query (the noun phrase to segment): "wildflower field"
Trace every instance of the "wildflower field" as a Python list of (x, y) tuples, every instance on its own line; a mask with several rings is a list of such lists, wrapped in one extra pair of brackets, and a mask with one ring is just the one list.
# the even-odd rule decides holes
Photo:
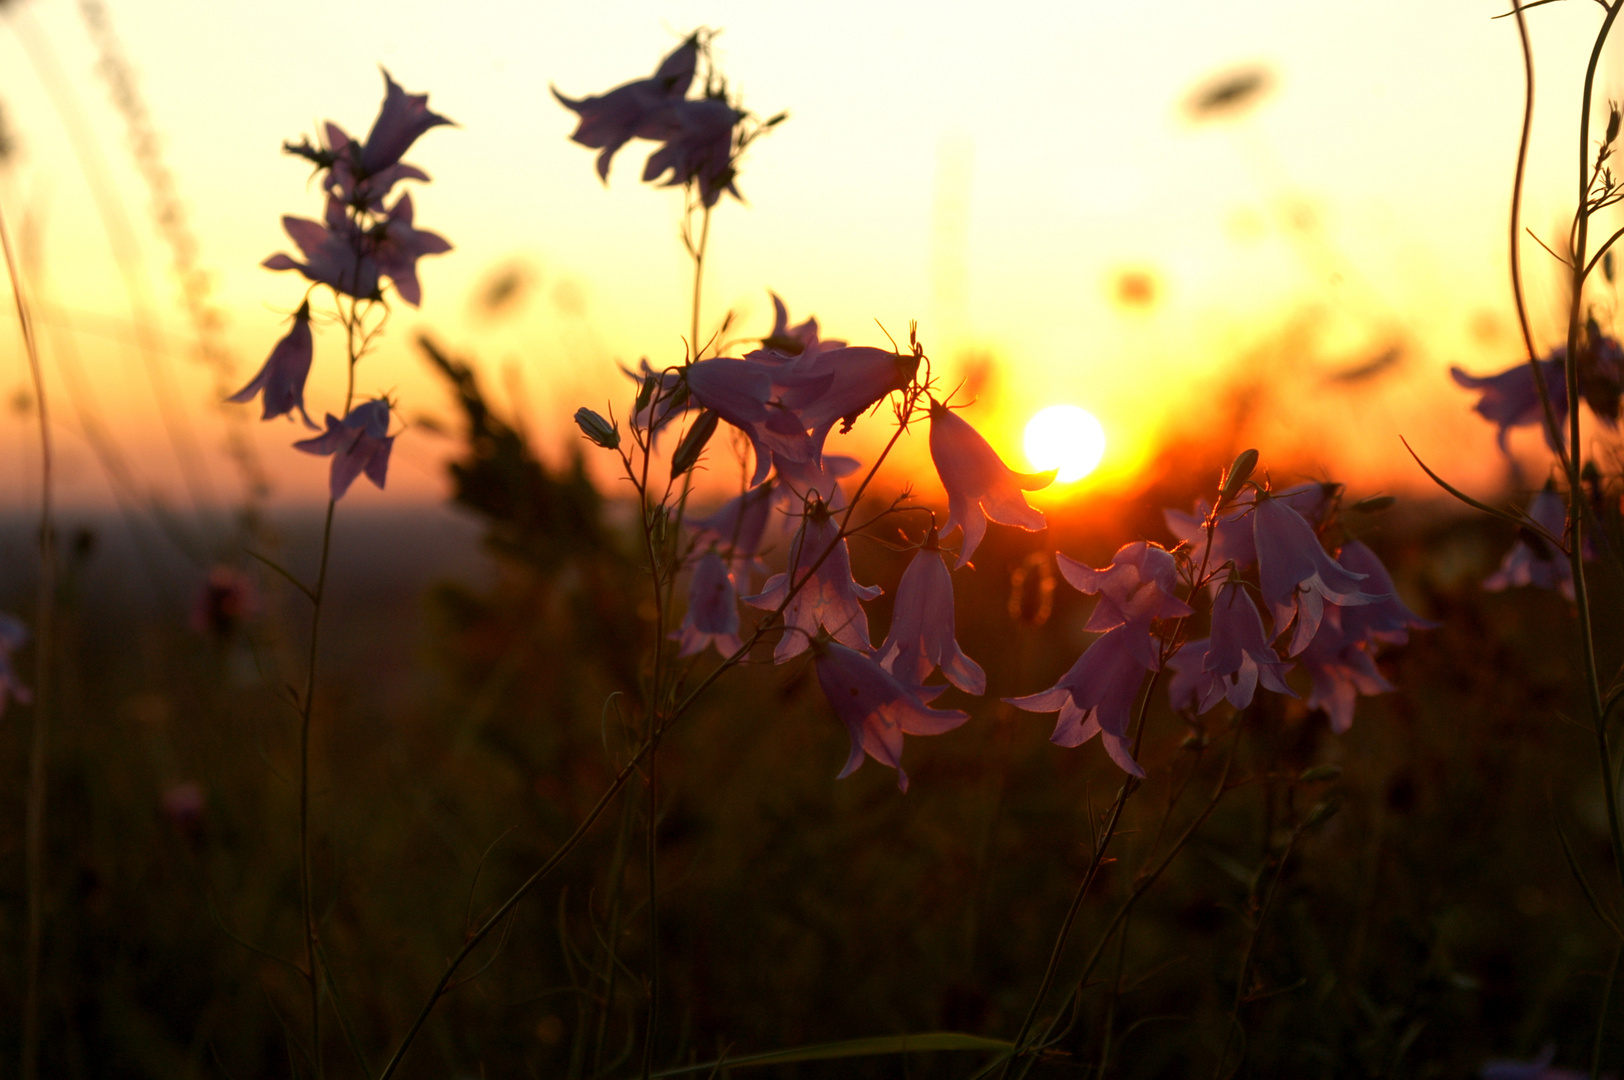
[[(241, 479), (241, 496), (166, 502), (75, 388), (35, 260), (18, 238), (16, 188), (0, 185), (11, 359), (26, 384), (7, 419), (30, 466), (31, 497), (0, 515), (0, 1077), (47, 1077), (1483, 1077), (1488, 1080), (1615, 1076), (1624, 1070), (1624, 845), (1618, 705), (1624, 697), (1624, 365), (1613, 265), (1624, 185), (1611, 171), (1623, 114), (1597, 77), (1622, 0), (1597, 0), (1582, 79), (1562, 73), (1579, 175), (1557, 238), (1522, 219), (1532, 142), (1536, 11), (1512, 8), (1497, 25), (1517, 46), (1526, 112), (1504, 117), (1506, 215), (1482, 226), (1510, 239), (1501, 309), (1515, 330), (1492, 353), (1409, 373), (1447, 390), (1454, 415), (1408, 433), (1407, 481), (1367, 477), (1326, 451), (1313, 418), (1396, 364), (1392, 351), (1305, 394), (1288, 379), (1293, 343), (1186, 388), (1192, 405), (1119, 481), (1071, 488), (1112, 452), (1100, 421), (1062, 401), (1032, 422), (1023, 459), (980, 402), (985, 366), (933, 351), (930, 324), (830, 326), (813, 298), (773, 293), (753, 317), (707, 293), (717, 249), (748, 227), (751, 162), (794, 149), (794, 110), (759, 111), (725, 75), (719, 29), (687, 26), (590, 86), (556, 85), (542, 107), (579, 158), (581, 191), (644, 184), (674, 215), (659, 243), (681, 247), (686, 317), (661, 355), (604, 358), (608, 390), (538, 424), (498, 369), (424, 320), (433, 265), (459, 256), (438, 215), (451, 196), (417, 162), (474, 133), (413, 75), (381, 69), (381, 104), (347, 102), (279, 146), (290, 180), (281, 248), (264, 257), (263, 360), (237, 371), (221, 348), (197, 253), (137, 91), (99, 3), (82, 7), (173, 258), (223, 434), (191, 457)], [(403, 447), (426, 430), (439, 440), (437, 502), (394, 504)], [(1244, 69), (1201, 86), (1184, 107), (1199, 120), (1251, 107), (1267, 80)], [(60, 502), (64, 442), (101, 470), (112, 497), (100, 507)], [(319, 501), (276, 504), (263, 446), (325, 477)], [(406, 355), (432, 377), (438, 400), (406, 402), (383, 358)], [(1527, 283), (1556, 273), (1561, 311), (1535, 311)], [(1442, 462), (1422, 450), (1457, 429), (1471, 445)], [(1460, 457), (1490, 462), (1491, 485), (1455, 475)], [(1305, 416), (1306, 437), (1281, 439), (1276, 413)], [(1124, 276), (1123, 302), (1144, 302), (1150, 279)], [(575, 356), (547, 368), (566, 387)]]

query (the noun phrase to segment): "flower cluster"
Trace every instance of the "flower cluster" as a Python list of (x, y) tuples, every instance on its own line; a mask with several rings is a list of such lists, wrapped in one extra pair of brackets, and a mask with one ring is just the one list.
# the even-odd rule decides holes
[[(1491, 376), (1472, 376), (1456, 365), (1449, 370), (1456, 384), (1482, 394), (1473, 409), (1497, 427), (1497, 439), (1502, 451), (1509, 453), (1507, 438), (1511, 428), (1540, 425), (1549, 446), (1558, 453), (1567, 433), (1568, 388), (1565, 376), (1566, 346), (1558, 347), (1546, 358), (1518, 364)], [(1604, 333), (1592, 318), (1587, 322), (1578, 356), (1578, 379), (1580, 394), (1594, 415), (1610, 429), (1617, 429), (1624, 386), (1624, 347), (1614, 338)], [(1542, 381), (1556, 430), (1546, 424), (1545, 407), (1538, 391)]]
[[(385, 71), (385, 99), (365, 141), (357, 141), (335, 123), (326, 123), (322, 144), (286, 144), (283, 149), (316, 165), (327, 199), (322, 222), (286, 215), (282, 223), (302, 258), (278, 252), (263, 262), (269, 270), (296, 270), (312, 285), (330, 288), (349, 338), (351, 371), (376, 328), (365, 323), (373, 304), (387, 305), (384, 281), (403, 302), (415, 307), (422, 302), (416, 262), (422, 257), (450, 251), (450, 244), (438, 234), (415, 228), (412, 195), (406, 191), (389, 200), (401, 181), (428, 181), (427, 173), (401, 159), (424, 132), (453, 122), (427, 109), (427, 95), (407, 94)], [(347, 400), (343, 419), (327, 414), (325, 434), (295, 443), (301, 451), (331, 457), (330, 497), (337, 501), (362, 473), (382, 489), (393, 438), (387, 434), (391, 404), (381, 396), (361, 403)], [(276, 344), (256, 377), (227, 400), (244, 403), (260, 397), (265, 420), (296, 413), (308, 428), (320, 430), (308, 415), (303, 394), (314, 356), (309, 287), (288, 333)]]
[(652, 76), (630, 81), (600, 95), (572, 99), (553, 88), (555, 99), (578, 115), (579, 122), (571, 138), (578, 144), (600, 151), (596, 161), (597, 173), (606, 184), (614, 155), (633, 138), (660, 143), (647, 159), (641, 179), (671, 187), (694, 187), (703, 206), (711, 208), (725, 191), (740, 199), (735, 182), (737, 158), (754, 135), (783, 119), (781, 115), (758, 126), (749, 125), (751, 115), (728, 100), (725, 82), (711, 68), (700, 81), (701, 95), (689, 98), (702, 57), (708, 59), (709, 35), (705, 30), (695, 31), (660, 62)]

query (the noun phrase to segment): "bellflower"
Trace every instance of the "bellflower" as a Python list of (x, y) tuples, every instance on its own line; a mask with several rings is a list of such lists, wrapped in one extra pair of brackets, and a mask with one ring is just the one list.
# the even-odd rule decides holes
[[(1211, 550), (1207, 551), (1207, 538), (1204, 523), (1210, 511), (1210, 504), (1204, 500), (1198, 501), (1194, 515), (1168, 509), (1164, 510), (1164, 519), (1172, 535), (1191, 546), (1193, 558), (1198, 564), (1205, 554), (1209, 570), (1215, 570), (1232, 561), (1237, 572), (1243, 572), (1256, 563), (1257, 555), (1250, 515), (1256, 503), (1256, 492), (1249, 490), (1241, 493), (1219, 514), (1213, 530)], [(1271, 497), (1284, 502), (1312, 524), (1318, 524), (1329, 505), (1331, 493), (1337, 486), (1310, 481), (1271, 493)]]
[(1350, 638), (1345, 632), (1341, 618), (1346, 609), (1333, 607), (1319, 624), (1314, 635), (1297, 658), (1312, 678), (1312, 691), (1307, 701), (1308, 708), (1325, 710), (1334, 732), (1341, 733), (1351, 728), (1356, 697), (1388, 692), (1395, 689), (1376, 669), (1370, 643), (1366, 640)]
[(262, 394), (263, 411), (262, 419), (268, 420), (278, 416), (290, 415), (296, 408), (307, 426), (315, 430), (316, 426), (310, 419), (304, 404), (304, 388), (313, 358), (313, 341), (310, 326), (310, 310), (307, 299), (295, 315), (293, 328), (274, 347), (258, 374), (241, 390), (226, 400), (243, 404)]
[[(1475, 377), (1455, 365), (1449, 370), (1453, 380), (1463, 388), (1480, 392), (1481, 396), (1473, 410), (1498, 427), (1497, 440), (1502, 451), (1508, 453), (1507, 435), (1512, 427), (1539, 425), (1553, 450), (1558, 450), (1568, 405), (1567, 388), (1564, 372), (1565, 346), (1554, 351), (1550, 358), (1529, 363), (1523, 362), (1495, 375)], [(1534, 375), (1535, 367), (1539, 371), (1549, 396), (1558, 431), (1555, 435), (1546, 428), (1544, 413)]]
[(1296, 697), (1281, 678), (1291, 665), (1281, 660), (1270, 646), (1257, 608), (1243, 586), (1233, 579), (1219, 589), (1213, 605), (1211, 634), (1202, 670), (1218, 679), (1218, 685), (1207, 688), (1208, 698), (1201, 703), (1201, 712), (1217, 702), (1211, 691), (1219, 690), (1236, 709), (1250, 705), (1259, 684), (1270, 691)]
[(1010, 470), (974, 428), (943, 404), (932, 400), (930, 410), (931, 426), (929, 438), (930, 452), (941, 482), (949, 497), (949, 518), (941, 530), (945, 535), (958, 525), (963, 536), (957, 567), (967, 564), (983, 538), (988, 520), (1034, 532), (1047, 527), (1043, 514), (1026, 503), (1022, 490), (1038, 490), (1052, 483), (1056, 471), (1024, 475)]
[(1325, 553), (1312, 526), (1298, 512), (1279, 499), (1264, 497), (1259, 500), (1252, 513), (1262, 595), (1271, 612), (1277, 637), (1295, 622), (1295, 630), (1286, 655), (1294, 656), (1303, 651), (1319, 627), (1326, 603), (1345, 606), (1364, 605), (1383, 597), (1362, 593), (1360, 585), (1367, 576), (1344, 569)]
[(734, 182), (732, 159), (733, 128), (746, 115), (717, 98), (674, 101), (650, 116), (638, 128), (636, 135), (663, 141), (664, 145), (648, 157), (642, 178), (646, 182), (656, 181), (669, 173), (662, 186), (683, 186), (691, 181), (696, 183), (704, 206), (713, 207), (724, 191), (741, 198)]
[(775, 663), (782, 663), (807, 650), (811, 638), (821, 626), (837, 640), (857, 650), (871, 651), (868, 623), (861, 601), (873, 599), (883, 592), (878, 586), (860, 587), (851, 576), (847, 542), (824, 504), (813, 500), (791, 543), (786, 572), (769, 578), (760, 594), (746, 598), (744, 602), (765, 610), (776, 610), (789, 596), (793, 583), (801, 586), (783, 610), (784, 632), (774, 652)]
[(329, 413), (326, 417), (327, 431), (322, 435), (294, 443), (295, 448), (312, 454), (333, 456), (330, 477), (330, 497), (336, 501), (343, 496), (356, 478), (363, 473), (379, 489), (384, 489), (388, 463), (394, 437), (387, 434), (390, 416), (389, 402), (382, 397), (357, 405), (342, 421)]
[(951, 574), (937, 545), (937, 532), (932, 529), (924, 545), (915, 555), (898, 584), (890, 631), (877, 652), (879, 663), (909, 685), (920, 686), (938, 665), (948, 681), (966, 693), (979, 696), (985, 692), (986, 678), (982, 668), (963, 653), (956, 640), (954, 598)]
[(681, 643), (678, 655), (684, 657), (695, 655), (713, 645), (724, 658), (738, 652), (742, 646), (738, 633), (740, 625), (735, 586), (727, 565), (714, 549), (705, 554), (694, 568), (690, 583), (687, 611), (680, 630), (671, 634), (671, 638)]
[(387, 94), (359, 155), (361, 170), (365, 175), (376, 176), (397, 165), (410, 147), (420, 136), (435, 126), (454, 125), (452, 121), (429, 110), (427, 106), (428, 94), (407, 94), (392, 78), (386, 70), (381, 69), (385, 79)]
[(1173, 593), (1178, 583), (1176, 563), (1171, 553), (1156, 545), (1138, 540), (1118, 549), (1107, 569), (1097, 570), (1058, 552), (1057, 563), (1063, 577), (1080, 592), (1101, 597), (1084, 629), (1095, 632), (1105, 631), (1126, 623), (1139, 623), (1148, 634), (1150, 620), (1188, 616), (1193, 610)]
[(698, 539), (714, 543), (733, 560), (751, 560), (760, 553), (765, 535), (771, 520), (771, 511), (774, 500), (774, 485), (768, 484), (751, 489), (730, 500), (708, 517), (688, 520)]
[(763, 348), (748, 354), (746, 358), (768, 363), (780, 364), (802, 356), (814, 356), (823, 349), (842, 348), (847, 344), (839, 340), (821, 340), (818, 322), (815, 317), (810, 317), (798, 325), (790, 326), (787, 308), (783, 300), (775, 293), (769, 292), (774, 310), (774, 325), (768, 337), (761, 339)]
[(445, 253), (451, 250), (451, 244), (436, 233), (416, 229), (413, 225), (413, 204), (409, 193), (403, 193), (378, 228), (378, 235), (373, 248), (373, 258), (378, 268), (378, 274), (391, 280), (402, 299), (413, 307), (420, 306), (421, 292), (416, 269), (416, 261), (423, 256)]
[(606, 182), (612, 158), (625, 143), (641, 132), (660, 111), (685, 97), (696, 71), (699, 51), (698, 35), (694, 34), (664, 58), (652, 77), (624, 84), (600, 96), (569, 99), (553, 88), (553, 95), (560, 103), (578, 114), (580, 121), (571, 139), (581, 145), (602, 150), (595, 165), (601, 179)]
[(847, 346), (803, 353), (774, 377), (784, 406), (796, 414), (806, 429), (811, 431), (816, 454), (820, 454), (829, 432), (840, 422), (842, 432), (848, 431), (858, 418), (892, 393), (910, 386), (916, 376), (920, 358), (867, 346)]
[[(1571, 566), (1567, 554), (1533, 531), (1525, 529), (1495, 572), (1483, 582), (1483, 587), (1490, 591), (1499, 591), (1512, 586), (1531, 585), (1546, 589), (1559, 589), (1571, 602), (1575, 597)], [(1565, 537), (1567, 508), (1561, 496), (1552, 489), (1546, 488), (1535, 494), (1527, 511), (1529, 518), (1552, 536)]]
[(13, 654), (24, 646), (31, 636), (25, 624), (19, 618), (0, 611), (0, 716), (4, 713), (8, 700), (14, 700), (25, 705), (32, 701), (31, 691), (20, 682), (12, 663)]
[(1168, 660), (1167, 666), (1175, 672), (1168, 683), (1170, 706), (1176, 710), (1187, 710), (1198, 713), (1203, 713), (1224, 696), (1226, 687), (1221, 677), (1206, 670), (1206, 661), (1211, 640), (1203, 638), (1188, 641)]
[(361, 299), (376, 297), (381, 269), (369, 250), (370, 245), (358, 226), (348, 218), (344, 204), (336, 196), (329, 196), (325, 224), (292, 216), (283, 216), (283, 227), (306, 259), (302, 263), (279, 251), (261, 263), (265, 268), (273, 270), (297, 270), (310, 281), (328, 285), (339, 293)]
[(832, 511), (844, 508), (847, 504), (845, 493), (839, 483), (841, 479), (857, 471), (861, 464), (857, 459), (840, 455), (824, 455), (820, 461), (787, 459), (775, 453), (773, 457), (773, 465), (778, 478), (777, 488), (780, 504), (793, 511), (814, 497), (822, 502)]
[(325, 137), (322, 157), (331, 161), (323, 181), (324, 188), (346, 204), (382, 214), (385, 198), (397, 183), (403, 180), (429, 181), (429, 176), (419, 168), (403, 162), (397, 162), (374, 173), (366, 173), (361, 166), (362, 147), (339, 126), (329, 121), (324, 126)]
[(1376, 554), (1362, 542), (1355, 540), (1344, 544), (1336, 561), (1349, 571), (1367, 576), (1362, 588), (1368, 593), (1385, 593), (1385, 597), (1363, 606), (1346, 608), (1338, 612), (1345, 635), (1351, 639), (1375, 640), (1395, 644), (1407, 643), (1409, 629), (1435, 629), (1439, 624), (1421, 618), (1408, 608), (1398, 596), (1392, 578)]
[(910, 687), (868, 655), (822, 637), (813, 644), (818, 682), (831, 706), (845, 724), (851, 737), (851, 751), (839, 777), (847, 777), (862, 764), (865, 754), (897, 770), (899, 790), (906, 792), (910, 782), (900, 763), (904, 734), (935, 735), (954, 729), (967, 721), (969, 715), (959, 710), (940, 710), (927, 707)]
[(1132, 757), (1132, 743), (1127, 734), (1135, 701), (1147, 670), (1134, 638), (1135, 628), (1126, 623), (1097, 638), (1053, 688), (1036, 694), (1004, 701), (1032, 713), (1060, 712), (1050, 741), (1060, 746), (1076, 747), (1099, 735), (1108, 755), (1122, 770), (1142, 779), (1146, 773)]

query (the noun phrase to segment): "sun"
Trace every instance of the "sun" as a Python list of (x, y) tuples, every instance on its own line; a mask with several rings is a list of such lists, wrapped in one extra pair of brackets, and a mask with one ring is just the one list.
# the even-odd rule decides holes
[(1033, 467), (1038, 470), (1058, 469), (1057, 481), (1063, 483), (1073, 482), (1086, 476), (1098, 466), (1104, 455), (1106, 441), (1104, 429), (1097, 418), (1082, 408), (1068, 404), (1059, 404), (1044, 408), (1034, 415), (1025, 428), (1024, 449)]

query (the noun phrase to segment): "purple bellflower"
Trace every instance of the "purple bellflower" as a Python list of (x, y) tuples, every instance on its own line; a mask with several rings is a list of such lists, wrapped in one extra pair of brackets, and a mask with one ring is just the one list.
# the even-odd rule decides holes
[[(1481, 396), (1473, 410), (1498, 427), (1497, 440), (1502, 451), (1509, 453), (1507, 438), (1510, 428), (1537, 425), (1544, 431), (1547, 442), (1554, 450), (1558, 449), (1568, 406), (1567, 389), (1563, 368), (1566, 349), (1557, 348), (1550, 358), (1536, 361), (1534, 365), (1523, 362), (1495, 375), (1479, 377), (1470, 375), (1457, 366), (1451, 367), (1450, 373), (1454, 381), (1463, 388), (1480, 392)], [(1545, 384), (1558, 430), (1555, 434), (1546, 429), (1545, 418), (1533, 371), (1536, 365)]]
[(613, 156), (632, 138), (641, 135), (654, 116), (668, 106), (684, 99), (696, 72), (699, 52), (698, 34), (691, 36), (664, 58), (652, 77), (624, 84), (600, 96), (571, 99), (553, 89), (554, 98), (579, 115), (579, 123), (571, 139), (581, 145), (601, 151), (595, 166), (601, 179), (606, 183)]
[(768, 337), (761, 339), (763, 348), (748, 354), (747, 358), (769, 363), (781, 363), (806, 355), (815, 355), (823, 349), (843, 348), (847, 343), (837, 340), (821, 340), (819, 326), (815, 317), (810, 317), (796, 326), (790, 326), (787, 307), (776, 293), (769, 292), (774, 309), (774, 325)]
[(714, 513), (705, 518), (690, 519), (688, 523), (700, 540), (713, 543), (736, 566), (741, 561), (751, 562), (759, 555), (772, 518), (771, 513), (775, 486), (767, 484), (749, 490), (725, 503)]
[(783, 611), (784, 632), (774, 652), (774, 661), (780, 664), (807, 650), (813, 636), (821, 626), (837, 640), (856, 650), (871, 651), (867, 618), (860, 601), (871, 600), (883, 592), (878, 586), (862, 587), (852, 578), (847, 543), (826, 506), (815, 500), (808, 507), (802, 524), (791, 542), (786, 572), (769, 578), (760, 594), (745, 598), (746, 603), (765, 610), (776, 610), (789, 596), (793, 582), (800, 587)]
[[(1084, 629), (1093, 632), (1102, 632), (1124, 624), (1137, 624), (1147, 637), (1151, 620), (1189, 616), (1193, 610), (1174, 594), (1178, 581), (1176, 563), (1171, 553), (1156, 545), (1140, 541), (1121, 546), (1106, 569), (1097, 570), (1058, 552), (1057, 563), (1063, 577), (1080, 592), (1101, 597)], [(1148, 667), (1156, 663), (1154, 645), (1148, 645), (1152, 650), (1144, 661)]]
[(820, 455), (828, 435), (838, 422), (843, 433), (850, 430), (856, 419), (890, 395), (909, 386), (918, 374), (919, 358), (869, 346), (845, 346), (804, 352), (775, 376), (783, 405), (797, 416), (805, 429), (811, 431), (814, 456)]
[(359, 207), (382, 214), (385, 198), (397, 183), (403, 180), (429, 181), (429, 176), (419, 168), (403, 162), (397, 162), (374, 173), (365, 173), (360, 163), (363, 148), (338, 125), (329, 121), (324, 126), (324, 156), (332, 161), (324, 180), (324, 188), (347, 205)]
[(721, 656), (728, 657), (739, 651), (742, 645), (738, 632), (740, 623), (735, 586), (727, 565), (714, 549), (702, 556), (693, 570), (689, 590), (688, 607), (680, 630), (671, 634), (671, 638), (681, 643), (678, 655), (682, 657), (694, 656), (713, 644)]
[(434, 126), (454, 125), (453, 121), (429, 110), (427, 106), (428, 94), (407, 94), (392, 78), (386, 70), (381, 69), (385, 79), (387, 94), (359, 155), (361, 170), (365, 175), (376, 176), (397, 165), (415, 141)]
[(951, 574), (937, 545), (937, 531), (933, 528), (898, 583), (891, 626), (887, 637), (878, 650), (879, 664), (910, 685), (919, 687), (938, 665), (949, 682), (968, 694), (985, 694), (986, 680), (984, 670), (964, 653), (956, 641), (954, 599)]
[(1188, 641), (1168, 659), (1167, 666), (1175, 672), (1169, 681), (1169, 699), (1173, 709), (1203, 713), (1224, 696), (1226, 688), (1221, 677), (1207, 671), (1205, 666), (1210, 644), (1210, 639), (1202, 638)]
[(384, 489), (389, 458), (394, 438), (388, 434), (390, 406), (386, 398), (377, 398), (358, 405), (341, 421), (329, 413), (326, 417), (327, 432), (316, 437), (294, 443), (295, 448), (312, 454), (333, 456), (330, 477), (330, 496), (335, 502), (343, 496), (357, 477), (363, 473), (379, 489)]
[(1312, 691), (1307, 701), (1308, 708), (1325, 710), (1334, 732), (1343, 733), (1351, 727), (1356, 698), (1392, 691), (1394, 687), (1377, 671), (1369, 641), (1346, 635), (1341, 619), (1348, 609), (1333, 606), (1319, 624), (1315, 634), (1297, 658), (1312, 678)]
[(1252, 513), (1262, 595), (1269, 607), (1274, 623), (1274, 636), (1281, 636), (1290, 625), (1296, 626), (1286, 655), (1294, 656), (1303, 651), (1320, 626), (1326, 603), (1344, 606), (1364, 605), (1383, 598), (1360, 591), (1366, 575), (1349, 571), (1327, 556), (1309, 522), (1286, 502), (1265, 496), (1258, 501)]
[(670, 174), (662, 186), (683, 186), (691, 181), (696, 183), (704, 206), (713, 207), (724, 191), (739, 199), (732, 161), (733, 128), (745, 115), (720, 98), (673, 101), (649, 117), (637, 130), (637, 135), (663, 141), (664, 145), (649, 156), (641, 179), (649, 183)]
[(329, 196), (325, 224), (292, 216), (283, 216), (283, 227), (306, 259), (301, 263), (281, 251), (267, 258), (261, 265), (270, 270), (297, 270), (310, 281), (328, 285), (339, 293), (361, 299), (376, 297), (381, 269), (369, 249), (370, 245), (358, 226), (348, 218), (344, 204), (335, 196)]
[(1132, 741), (1127, 734), (1134, 703), (1147, 670), (1141, 659), (1142, 651), (1134, 641), (1136, 629), (1125, 623), (1095, 640), (1054, 687), (1036, 694), (1003, 700), (1007, 703), (1034, 713), (1060, 712), (1050, 741), (1060, 746), (1076, 747), (1099, 735), (1109, 757), (1126, 772), (1142, 779), (1146, 774), (1132, 756)]
[(1336, 561), (1349, 571), (1366, 575), (1363, 589), (1368, 593), (1386, 593), (1383, 598), (1363, 606), (1342, 609), (1339, 613), (1345, 636), (1351, 639), (1363, 639), (1399, 644), (1408, 642), (1408, 630), (1436, 628), (1439, 624), (1421, 618), (1408, 608), (1398, 596), (1391, 576), (1376, 554), (1362, 542), (1354, 540), (1344, 544)]
[[(1210, 571), (1220, 568), (1227, 562), (1233, 562), (1236, 572), (1244, 572), (1256, 563), (1257, 555), (1250, 515), (1256, 503), (1256, 492), (1249, 490), (1241, 493), (1219, 515), (1214, 527), (1210, 553), (1207, 548), (1207, 537), (1204, 524), (1211, 505), (1204, 500), (1198, 501), (1194, 515), (1168, 509), (1164, 511), (1164, 520), (1173, 536), (1191, 545), (1192, 557), (1198, 565), (1204, 555)], [(1328, 507), (1334, 486), (1311, 481), (1275, 492), (1270, 496), (1284, 502), (1312, 524), (1318, 524)]]
[(0, 715), (3, 715), (8, 701), (13, 700), (23, 704), (32, 702), (31, 691), (19, 680), (12, 663), (13, 654), (28, 642), (30, 634), (25, 624), (19, 618), (0, 611)]
[(1485, 1063), (1481, 1072), (1481, 1080), (1586, 1080), (1590, 1073), (1554, 1066), (1555, 1044), (1546, 1046), (1536, 1058), (1530, 1061), (1494, 1060)]
[(988, 520), (1032, 531), (1046, 529), (1044, 514), (1028, 505), (1022, 491), (1043, 489), (1053, 481), (1057, 471), (1021, 475), (1008, 468), (980, 434), (946, 405), (931, 400), (929, 449), (941, 482), (949, 497), (949, 517), (941, 532), (947, 534), (957, 525), (963, 534), (957, 567), (967, 565), (982, 541)]
[(1210, 708), (1221, 694), (1236, 708), (1243, 708), (1250, 704), (1260, 683), (1265, 689), (1293, 697), (1297, 696), (1281, 678), (1292, 665), (1281, 660), (1270, 646), (1259, 613), (1249, 594), (1238, 581), (1232, 579), (1219, 589), (1213, 605), (1211, 634), (1201, 669), (1217, 681), (1206, 689), (1207, 698), (1200, 703), (1200, 712)]
[(310, 419), (304, 403), (304, 389), (313, 358), (313, 341), (310, 325), (310, 307), (307, 299), (295, 315), (293, 328), (272, 350), (268, 359), (253, 379), (241, 390), (226, 400), (243, 404), (262, 394), (263, 413), (262, 419), (267, 420), (298, 411), (306, 426), (314, 430), (316, 426)]
[(451, 250), (451, 244), (438, 234), (413, 228), (413, 204), (409, 193), (403, 193), (378, 228), (379, 234), (372, 245), (372, 255), (381, 276), (390, 278), (403, 301), (417, 308), (421, 301), (421, 290), (417, 275), (416, 261), (423, 256), (445, 253)]
[(851, 740), (851, 751), (839, 777), (847, 777), (862, 764), (865, 754), (897, 770), (899, 791), (906, 792), (910, 782), (900, 763), (905, 734), (932, 735), (952, 730), (966, 722), (969, 716), (961, 710), (940, 710), (927, 707), (912, 688), (865, 653), (844, 646), (821, 635), (812, 645), (819, 684), (833, 709), (847, 727)]
[[(1575, 598), (1571, 567), (1567, 553), (1531, 529), (1524, 529), (1517, 541), (1504, 558), (1499, 568), (1483, 582), (1483, 587), (1490, 591), (1500, 591), (1512, 586), (1530, 585), (1546, 589), (1557, 589), (1571, 601)], [(1567, 510), (1562, 498), (1555, 490), (1547, 487), (1534, 495), (1527, 512), (1532, 521), (1554, 537), (1565, 537)]]
[(791, 460), (774, 454), (773, 463), (778, 478), (777, 489), (781, 504), (787, 509), (794, 510), (814, 497), (823, 502), (831, 511), (842, 509), (847, 505), (846, 496), (839, 483), (841, 479), (857, 471), (861, 463), (853, 458), (840, 455), (823, 455), (821, 462)]

